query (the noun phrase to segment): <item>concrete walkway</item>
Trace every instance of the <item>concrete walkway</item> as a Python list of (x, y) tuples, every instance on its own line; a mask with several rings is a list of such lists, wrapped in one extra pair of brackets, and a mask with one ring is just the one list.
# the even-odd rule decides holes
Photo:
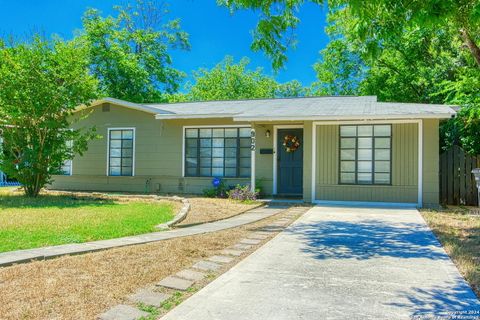
[(91, 242), (75, 244), (70, 244), (31, 249), (0, 253), (0, 267), (6, 266), (18, 263), (28, 262), (32, 260), (42, 260), (66, 255), (86, 253), (118, 247), (140, 244), (205, 233), (213, 232), (236, 227), (258, 221), (276, 214), (289, 207), (285, 206), (277, 206), (273, 205), (254, 209), (245, 213), (226, 219), (214, 222), (202, 224), (190, 227), (181, 228), (172, 230), (119, 238), (115, 239), (95, 241)]
[[(436, 319), (477, 319), (480, 314), (480, 303), (425, 223), (417, 210), (410, 209), (354, 208), (336, 207), (314, 207), (286, 230), (234, 267), (174, 309), (161, 319), (179, 320), (248, 319), (277, 320), (288, 319), (428, 319), (433, 315), (446, 317)], [(468, 311), (473, 312), (473, 317), (462, 318), (458, 315), (469, 316)]]

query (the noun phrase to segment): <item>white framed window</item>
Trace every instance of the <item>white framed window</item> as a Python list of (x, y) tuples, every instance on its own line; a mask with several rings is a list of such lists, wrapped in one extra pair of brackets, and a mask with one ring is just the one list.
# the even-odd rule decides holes
[(107, 176), (134, 176), (135, 158), (135, 128), (108, 128), (108, 141), (107, 152), (108, 156), (107, 161)]
[(339, 180), (340, 184), (370, 184), (391, 185), (391, 156), (392, 132), (391, 125), (342, 125), (340, 128), (340, 151)]
[(251, 167), (251, 127), (212, 126), (210, 127), (184, 127), (184, 175), (188, 177), (250, 177)]
[[(70, 160), (65, 160), (61, 168), (62, 175), (71, 176), (73, 172), (72, 167), (73, 169), (73, 160), (69, 159)], [(68, 148), (72, 148), (73, 146), (73, 141), (68, 141), (66, 144)]]

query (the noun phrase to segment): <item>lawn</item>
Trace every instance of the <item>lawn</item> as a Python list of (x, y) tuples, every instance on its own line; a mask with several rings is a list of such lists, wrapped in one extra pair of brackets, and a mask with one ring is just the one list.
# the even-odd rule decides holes
[(457, 208), (449, 208), (451, 209), (440, 211), (423, 211), (422, 214), (425, 219), (442, 244), (449, 255), (465, 278), (480, 298), (480, 215), (472, 215), (467, 209)]
[(112, 199), (98, 199), (90, 197), (74, 197), (66, 195), (42, 195), (35, 199), (24, 197), (20, 192), (13, 193), (13, 188), (0, 188), (0, 252), (71, 243), (75, 243), (114, 238), (151, 232), (156, 231), (155, 226), (173, 219), (179, 204), (167, 201), (120, 201)]

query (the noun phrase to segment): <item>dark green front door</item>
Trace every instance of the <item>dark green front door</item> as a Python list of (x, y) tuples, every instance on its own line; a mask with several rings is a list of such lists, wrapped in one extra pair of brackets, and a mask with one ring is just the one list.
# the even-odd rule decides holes
[[(278, 129), (277, 150), (277, 194), (282, 195), (302, 195), (303, 183), (303, 129), (299, 128), (299, 129)], [(283, 144), (287, 135), (297, 137), (300, 141), (300, 145), (297, 150), (291, 152), (287, 152), (285, 147)]]

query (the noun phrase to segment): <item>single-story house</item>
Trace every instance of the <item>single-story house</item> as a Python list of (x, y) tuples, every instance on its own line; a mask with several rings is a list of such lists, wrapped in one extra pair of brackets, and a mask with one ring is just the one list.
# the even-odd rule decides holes
[(320, 97), (172, 103), (168, 104), (140, 104), (108, 98), (97, 101), (87, 107), (79, 107), (76, 116), (90, 115), (74, 125), (79, 126), (95, 126), (102, 138), (90, 141), (88, 151), (65, 164), (65, 176), (56, 176), (52, 187), (57, 189), (172, 193), (200, 193), (211, 185), (212, 177), (220, 177), (229, 185), (254, 183), (261, 186), (264, 194), (281, 197), (298, 197), (307, 202), (331, 204), (349, 202), (360, 204), (390, 203), (417, 206), (437, 206), (439, 202), (439, 121), (455, 116), (452, 107), (444, 105), (378, 102), (375, 96)]

